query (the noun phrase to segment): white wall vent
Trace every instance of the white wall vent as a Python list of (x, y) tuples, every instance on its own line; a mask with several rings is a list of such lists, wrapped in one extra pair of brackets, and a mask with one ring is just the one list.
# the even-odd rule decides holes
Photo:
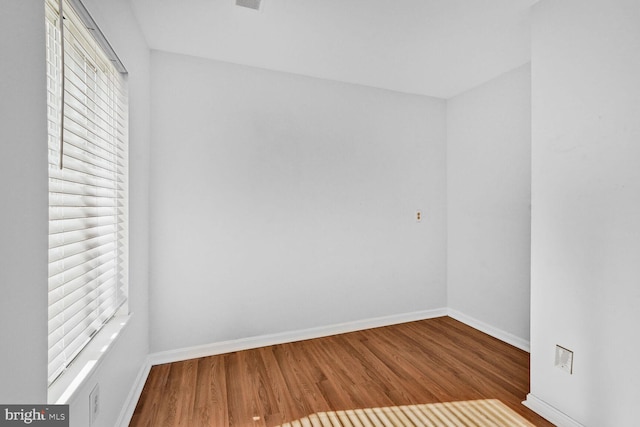
[(260, 8), (261, 0), (236, 0), (236, 5), (239, 6), (257, 10), (261, 9)]

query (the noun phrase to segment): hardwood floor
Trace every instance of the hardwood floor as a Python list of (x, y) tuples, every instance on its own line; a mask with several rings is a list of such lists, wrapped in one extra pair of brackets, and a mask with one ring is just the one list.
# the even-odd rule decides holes
[(152, 369), (130, 423), (131, 427), (233, 426), (272, 427), (323, 411), (482, 399), (498, 399), (537, 426), (554, 426), (521, 404), (529, 390), (529, 354), (480, 332), (449, 317), (432, 319), (293, 343), (278, 345), (156, 366)]

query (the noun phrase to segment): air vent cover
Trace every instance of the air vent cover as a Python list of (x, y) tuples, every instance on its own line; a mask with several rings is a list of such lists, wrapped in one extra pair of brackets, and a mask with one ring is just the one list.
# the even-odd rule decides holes
[(257, 10), (259, 10), (260, 6), (261, 0), (236, 0), (236, 5), (239, 6)]

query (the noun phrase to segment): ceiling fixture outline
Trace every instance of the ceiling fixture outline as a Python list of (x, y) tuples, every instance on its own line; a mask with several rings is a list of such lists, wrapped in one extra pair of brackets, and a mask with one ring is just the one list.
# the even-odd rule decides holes
[(247, 8), (255, 10), (260, 10), (260, 5), (261, 7), (262, 0), (236, 0), (236, 5), (238, 6)]

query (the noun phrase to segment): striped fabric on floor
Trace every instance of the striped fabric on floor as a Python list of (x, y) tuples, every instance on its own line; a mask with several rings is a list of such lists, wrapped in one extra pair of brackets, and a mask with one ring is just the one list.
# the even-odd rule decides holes
[(445, 427), (535, 427), (497, 399), (468, 401), (376, 408), (317, 413), (290, 423), (283, 424), (279, 427)]

